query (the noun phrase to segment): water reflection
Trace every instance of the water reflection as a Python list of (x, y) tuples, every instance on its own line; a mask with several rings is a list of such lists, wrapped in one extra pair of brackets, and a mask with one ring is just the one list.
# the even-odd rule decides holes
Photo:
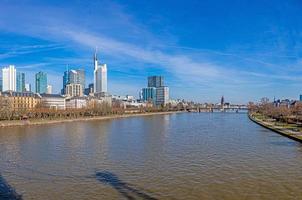
[(112, 187), (117, 191), (124, 197), (127, 199), (132, 200), (139, 199), (152, 200), (156, 200), (156, 198), (151, 196), (151, 195), (141, 189), (136, 188), (136, 187), (125, 182), (121, 180), (120, 180), (118, 176), (108, 171), (104, 171), (100, 172), (97, 172), (96, 175), (96, 179), (101, 182), (101, 183), (110, 185)]

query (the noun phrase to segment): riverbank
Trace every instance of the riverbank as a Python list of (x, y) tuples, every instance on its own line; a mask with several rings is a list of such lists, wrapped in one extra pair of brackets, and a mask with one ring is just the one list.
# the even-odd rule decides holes
[(39, 125), (48, 124), (63, 123), (67, 122), (84, 121), (101, 120), (105, 120), (123, 118), (134, 117), (145, 116), (156, 115), (173, 114), (178, 113), (182, 113), (185, 111), (169, 111), (165, 112), (158, 112), (138, 113), (134, 113), (115, 115), (102, 116), (90, 117), (83, 117), (79, 118), (63, 119), (64, 118), (58, 119), (42, 119), (22, 120), (4, 121), (0, 121), (0, 128), (8, 127), (21, 126)]
[(248, 115), (250, 119), (251, 120), (261, 126), (271, 130), (279, 134), (289, 138), (297, 141), (302, 142), (302, 132), (300, 131), (295, 131), (291, 128), (287, 128), (285, 124), (283, 125), (277, 125), (276, 122), (262, 119), (260, 119), (259, 115), (258, 117), (254, 114), (253, 113), (249, 113)]

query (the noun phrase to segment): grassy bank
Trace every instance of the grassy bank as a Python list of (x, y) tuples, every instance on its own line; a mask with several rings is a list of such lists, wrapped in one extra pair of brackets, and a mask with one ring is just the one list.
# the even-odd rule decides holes
[(256, 123), (279, 134), (287, 137), (297, 141), (302, 142), (302, 133), (301, 128), (294, 124), (290, 124), (278, 122), (274, 121), (273, 119), (267, 118), (259, 114), (253, 113), (249, 113), (249, 118)]
[(100, 120), (104, 120), (121, 118), (132, 117), (141, 116), (158, 115), (171, 114), (184, 112), (182, 111), (169, 111), (165, 112), (153, 112), (141, 113), (137, 113), (114, 115), (99, 116), (91, 117), (67, 118), (69, 119), (60, 118), (54, 119), (36, 119), (24, 120), (0, 121), (0, 127), (7, 127), (20, 126), (35, 125), (50, 124), (68, 122), (83, 121)]

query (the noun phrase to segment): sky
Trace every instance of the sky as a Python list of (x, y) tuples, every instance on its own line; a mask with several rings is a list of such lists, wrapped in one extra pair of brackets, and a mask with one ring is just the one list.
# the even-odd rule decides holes
[(129, 0), (98, 1), (70, 0), (0, 0), (0, 68), (11, 64), (15, 65), (18, 71), (26, 73), (26, 81), (34, 85), (34, 74), (40, 71), (47, 71), (49, 84), (53, 85), (54, 92), (58, 93), (62, 87), (62, 76), (67, 67), (71, 69), (83, 68), (86, 72), (86, 84), (93, 82), (93, 53), (98, 47), (98, 57), (101, 62), (107, 64), (108, 72), (108, 89), (111, 94), (120, 95), (131, 95), (138, 96), (140, 89), (147, 86), (147, 76), (154, 75), (163, 75), (165, 79), (165, 85), (169, 86), (171, 99), (184, 99), (202, 102), (219, 102), (223, 94), (226, 101), (234, 103), (246, 103), (250, 101), (258, 101), (261, 97), (298, 99), (299, 94), (302, 94), (302, 0), (296, 0), (235, 0), (231, 1), (223, 0), (188, 0), (184, 1), (166, 0), (139, 1)]

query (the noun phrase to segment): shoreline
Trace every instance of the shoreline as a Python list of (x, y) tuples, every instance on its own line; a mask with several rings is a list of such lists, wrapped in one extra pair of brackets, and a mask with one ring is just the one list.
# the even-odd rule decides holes
[(287, 137), (291, 139), (302, 143), (302, 133), (300, 132), (295, 132), (289, 129), (283, 127), (277, 126), (273, 124), (268, 122), (264, 122), (263, 120), (258, 119), (251, 114), (249, 112), (248, 116), (250, 120), (261, 126), (279, 134), (283, 136)]
[(145, 116), (157, 115), (174, 114), (183, 113), (186, 111), (168, 111), (164, 112), (155, 112), (143, 113), (139, 113), (112, 115), (105, 116), (87, 117), (76, 118), (68, 119), (44, 119), (24, 120), (4, 121), (0, 121), (0, 128), (10, 127), (27, 126), (37, 125), (52, 124), (63, 123), (68, 122), (87, 121), (105, 120), (116, 119)]

